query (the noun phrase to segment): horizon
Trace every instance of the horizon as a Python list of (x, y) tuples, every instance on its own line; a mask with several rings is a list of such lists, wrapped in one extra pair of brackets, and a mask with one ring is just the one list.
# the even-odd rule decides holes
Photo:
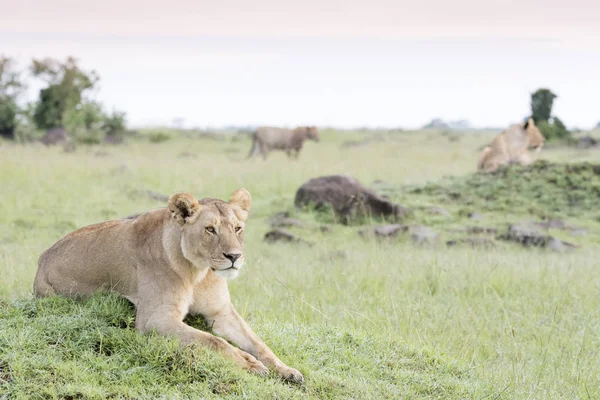
[[(32, 58), (49, 57), (63, 59), (73, 55), (84, 70), (96, 70), (100, 76), (99, 89), (92, 95), (108, 109), (125, 110), (130, 126), (170, 126), (179, 118), (185, 127), (207, 126), (306, 125), (349, 127), (399, 127), (410, 129), (421, 127), (437, 117), (446, 121), (467, 120), (475, 127), (503, 127), (520, 121), (530, 113), (530, 93), (544, 86), (558, 95), (552, 112), (570, 127), (592, 128), (600, 121), (595, 100), (600, 90), (600, 29), (591, 16), (600, 6), (577, 0), (582, 7), (561, 8), (562, 3), (527, 0), (515, 8), (496, 2), (484, 5), (468, 0), (449, 5), (431, 0), (432, 13), (423, 5), (402, 6), (393, 2), (379, 2), (369, 5), (341, 5), (337, 2), (284, 5), (262, 0), (251, 6), (233, 0), (217, 5), (177, 1), (168, 7), (153, 2), (106, 3), (55, 1), (51, 4), (38, 0), (16, 5), (0, 0), (7, 12), (0, 20), (0, 46), (3, 55), (15, 58), (23, 69)], [(32, 84), (24, 100), (35, 100), (40, 85)]]

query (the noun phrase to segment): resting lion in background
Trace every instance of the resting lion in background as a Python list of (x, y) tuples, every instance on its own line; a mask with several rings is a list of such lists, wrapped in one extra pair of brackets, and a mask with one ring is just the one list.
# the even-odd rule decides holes
[(529, 148), (534, 148), (539, 152), (542, 148), (545, 140), (542, 134), (536, 126), (532, 118), (523, 124), (513, 125), (497, 136), (495, 138), (490, 145), (483, 150), (478, 161), (478, 170), (489, 172), (497, 170), (499, 166), (514, 163), (525, 165), (529, 164), (533, 161), (529, 153)]
[[(114, 220), (85, 227), (68, 234), (40, 256), (33, 292), (39, 297), (58, 295), (73, 297), (87, 296), (102, 290), (112, 290), (129, 299), (136, 307), (136, 328), (142, 333), (154, 331), (162, 335), (176, 337), (183, 343), (207, 346), (221, 352), (245, 369), (258, 374), (266, 374), (269, 366), (285, 379), (298, 383), (303, 381), (302, 373), (285, 365), (258, 337), (236, 311), (231, 302), (226, 279), (236, 277), (244, 262), (243, 248), (244, 226), (251, 203), (251, 195), (244, 189), (238, 189), (231, 195), (229, 202), (208, 198), (199, 201), (188, 193), (176, 193), (169, 198), (168, 207), (143, 214), (134, 219)], [(237, 345), (239, 349), (221, 338), (186, 325), (183, 320), (188, 313), (202, 315), (212, 327), (213, 332)]]
[(317, 128), (313, 126), (311, 127), (308, 126), (304, 127), (298, 127), (292, 130), (291, 129), (271, 127), (259, 127), (252, 137), (252, 146), (248, 158), (260, 153), (265, 160), (271, 150), (284, 150), (288, 156), (298, 158), (299, 153), (303, 147), (304, 141), (308, 139), (317, 142), (319, 141), (319, 134)]

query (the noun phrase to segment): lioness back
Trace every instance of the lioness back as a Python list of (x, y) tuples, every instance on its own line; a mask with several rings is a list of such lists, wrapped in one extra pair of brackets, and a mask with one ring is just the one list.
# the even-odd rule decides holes
[(152, 233), (148, 228), (148, 223), (155, 226), (160, 225), (160, 221), (169, 217), (167, 210), (163, 209), (142, 215), (135, 219), (128, 219), (109, 221), (87, 226), (70, 233), (40, 255), (34, 285), (34, 294), (39, 297), (56, 294), (67, 296), (86, 296), (105, 289), (113, 289), (129, 297), (135, 295), (136, 289), (133, 284), (136, 264), (132, 264), (131, 251), (140, 244), (139, 234), (148, 235), (148, 240), (152, 240)]
[(273, 149), (285, 149), (287, 148), (292, 135), (292, 130), (284, 128), (270, 127), (259, 127), (256, 133), (257, 137), (262, 143), (267, 145)]

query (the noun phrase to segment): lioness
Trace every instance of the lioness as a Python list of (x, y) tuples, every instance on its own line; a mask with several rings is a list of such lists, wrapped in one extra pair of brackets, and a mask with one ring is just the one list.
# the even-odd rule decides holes
[(484, 149), (481, 154), (478, 163), (478, 170), (489, 172), (497, 170), (499, 166), (511, 163), (515, 163), (525, 165), (530, 164), (532, 161), (528, 151), (529, 148), (535, 148), (538, 153), (542, 149), (545, 139), (542, 134), (536, 126), (532, 118), (523, 124), (513, 125), (496, 137), (489, 146)]
[(252, 146), (248, 158), (260, 153), (265, 160), (271, 150), (283, 150), (291, 158), (298, 158), (300, 152), (306, 139), (319, 142), (319, 134), (317, 128), (313, 126), (311, 127), (307, 126), (305, 127), (298, 127), (292, 130), (291, 129), (271, 127), (259, 127), (252, 137)]
[[(251, 203), (251, 195), (244, 189), (238, 189), (231, 195), (229, 202), (208, 198), (199, 201), (189, 193), (176, 193), (169, 198), (168, 207), (143, 214), (134, 219), (115, 220), (84, 227), (65, 236), (40, 256), (34, 286), (34, 294), (39, 297), (58, 294), (73, 297), (86, 296), (101, 290), (116, 291), (131, 301), (136, 307), (136, 328), (142, 333), (155, 331), (162, 335), (174, 336), (184, 343), (203, 345), (220, 351), (245, 369), (262, 375), (268, 373), (267, 366), (286, 379), (298, 383), (303, 381), (302, 373), (285, 365), (258, 337), (236, 311), (231, 302), (226, 279), (237, 276), (244, 263), (243, 246), (244, 226)], [(187, 313), (203, 315), (215, 333), (237, 345), (240, 350), (221, 338), (186, 325), (183, 320)]]

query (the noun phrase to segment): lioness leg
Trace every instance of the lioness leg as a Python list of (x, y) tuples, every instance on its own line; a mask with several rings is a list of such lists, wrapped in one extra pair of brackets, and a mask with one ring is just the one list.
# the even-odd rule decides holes
[(177, 317), (181, 314), (176, 307), (169, 306), (154, 308), (148, 319), (144, 318), (144, 315), (148, 315), (143, 308), (138, 308), (138, 316), (136, 319), (136, 327), (143, 333), (155, 331), (161, 335), (175, 337), (179, 339), (183, 344), (202, 345), (218, 351), (235, 362), (243, 368), (251, 372), (264, 375), (268, 372), (267, 368), (253, 356), (241, 350), (236, 348), (224, 340), (209, 333), (198, 330), (186, 324)]
[(202, 315), (212, 327), (212, 331), (230, 341), (255, 357), (265, 365), (274, 370), (284, 379), (299, 383), (303, 382), (303, 376), (299, 371), (284, 364), (272, 351), (252, 330), (249, 326), (237, 312), (231, 303), (226, 280), (209, 271), (206, 277), (196, 288), (195, 301), (189, 312)]
[(256, 137), (256, 134), (254, 134), (252, 138), (252, 145), (250, 151), (250, 152), (247, 158), (250, 159), (260, 151), (258, 141)]
[(269, 152), (269, 150), (266, 144), (262, 143), (259, 143), (259, 150), (263, 158), (263, 160), (266, 160)]
[(517, 163), (526, 166), (526, 165), (530, 165), (533, 161), (533, 160), (529, 154), (528, 152), (524, 152), (517, 157), (515, 161)]
[(282, 377), (287, 380), (298, 383), (303, 382), (303, 376), (299, 371), (284, 364), (272, 351), (252, 330), (249, 326), (237, 312), (231, 304), (220, 312), (215, 314), (205, 316), (215, 333), (225, 338), (238, 346), (243, 350), (251, 354), (268, 367), (273, 369)]

